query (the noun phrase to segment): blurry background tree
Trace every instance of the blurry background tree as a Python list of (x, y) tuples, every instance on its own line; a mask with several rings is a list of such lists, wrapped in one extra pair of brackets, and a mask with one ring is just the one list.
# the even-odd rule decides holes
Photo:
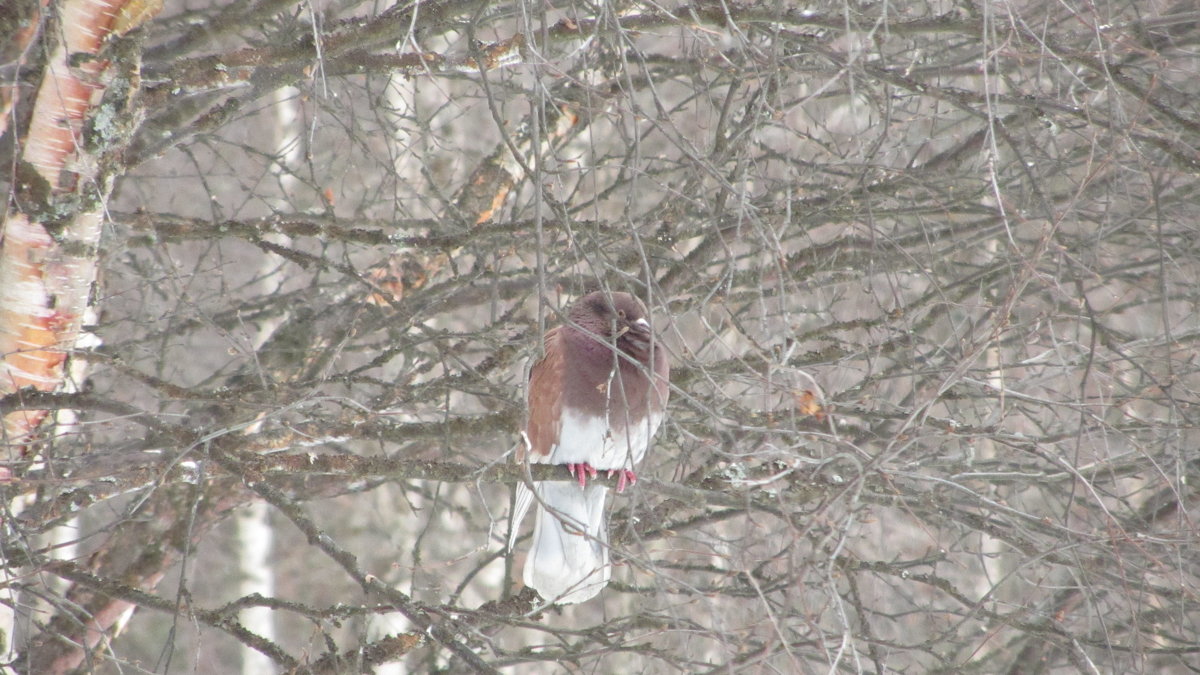
[[(17, 0), (0, 8), (1, 182), (8, 197), (0, 246), (0, 490), (4, 491), (0, 612), (5, 672), (652, 672), (1193, 672), (1200, 658), (1196, 501), (1200, 312), (1200, 13), (1192, 2), (1147, 0), (856, 3), (428, 2)], [(647, 299), (674, 363), (670, 416), (631, 493), (610, 501), (615, 582), (592, 603), (550, 611), (512, 581), (524, 554), (505, 555), (510, 492), (521, 474), (509, 461), (523, 414), (523, 368), (564, 304), (593, 287), (629, 290)]]

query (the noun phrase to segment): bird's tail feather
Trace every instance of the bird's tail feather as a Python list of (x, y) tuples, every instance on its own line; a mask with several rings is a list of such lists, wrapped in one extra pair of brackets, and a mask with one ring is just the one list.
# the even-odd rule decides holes
[(516, 488), (516, 493), (508, 545), (509, 552), (513, 552), (520, 530), (520, 526), (533, 500), (533, 492), (523, 483), (519, 483)]
[[(535, 486), (539, 500), (532, 543), (524, 569), (524, 582), (546, 599), (557, 604), (579, 603), (594, 597), (609, 581), (611, 574), (604, 511), (607, 489), (604, 485), (593, 484), (582, 489), (574, 482), (540, 482)], [(518, 494), (518, 508), (522, 498)]]

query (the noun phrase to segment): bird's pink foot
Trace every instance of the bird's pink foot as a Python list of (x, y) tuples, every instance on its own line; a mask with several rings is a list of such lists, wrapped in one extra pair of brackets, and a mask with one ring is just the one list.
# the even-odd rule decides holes
[(567, 466), (570, 473), (573, 478), (577, 478), (579, 484), (581, 488), (586, 488), (586, 483), (588, 478), (596, 478), (598, 474), (597, 470), (587, 463), (569, 463)]
[(625, 469), (621, 470), (610, 470), (606, 473), (610, 479), (614, 474), (618, 474), (618, 480), (616, 489), (617, 493), (622, 493), (627, 485), (632, 485), (636, 484), (637, 478), (635, 473), (632, 470)]

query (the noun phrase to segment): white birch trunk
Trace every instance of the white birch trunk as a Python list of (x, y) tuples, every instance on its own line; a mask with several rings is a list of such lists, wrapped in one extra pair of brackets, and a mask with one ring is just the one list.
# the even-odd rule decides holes
[[(273, 598), (276, 589), (274, 569), (270, 561), (273, 545), (273, 531), (270, 521), (271, 508), (266, 502), (256, 501), (237, 514), (237, 540), (239, 555), (240, 582), (238, 590), (240, 597), (255, 594)], [(274, 93), (276, 165), (272, 168), (278, 179), (282, 195), (277, 206), (281, 210), (294, 210), (290, 203), (299, 184), (292, 172), (304, 158), (301, 119), (298, 102), (300, 93), (295, 87), (284, 87)], [(263, 607), (251, 607), (240, 612), (239, 621), (250, 631), (272, 642), (276, 641), (276, 634), (273, 610)], [(251, 647), (241, 647), (241, 671), (243, 675), (259, 675), (276, 672), (277, 668), (269, 658)], [(261, 325), (253, 345), (255, 350), (261, 348), (282, 321), (283, 317)], [(265, 294), (271, 293), (271, 268), (265, 264), (260, 271)], [(268, 235), (272, 242), (285, 246), (291, 243), (288, 237), (281, 235)]]
[[(25, 390), (48, 391), (65, 390), (85, 377), (84, 362), (66, 363), (70, 351), (89, 347), (81, 331), (96, 270), (96, 253), (112, 179), (99, 173), (99, 158), (81, 144), (84, 127), (105, 93), (104, 72), (115, 65), (101, 59), (69, 61), (83, 54), (97, 54), (112, 32), (131, 28), (128, 18), (120, 16), (128, 0), (68, 0), (58, 4), (59, 30), (39, 37), (49, 51), (27, 129), (9, 128), (7, 111), (15, 104), (16, 90), (6, 90), (0, 100), (6, 122), (0, 133), (25, 133), (15, 147), (21, 148), (19, 178), (14, 188), (26, 191), (42, 205), (71, 204), (74, 199), (85, 206), (64, 213), (54, 236), (30, 213), (19, 211), (12, 200), (0, 226), (0, 397)], [(0, 421), (3, 443), (0, 459), (35, 458), (39, 449), (36, 436), (49, 411), (27, 410), (8, 414)], [(13, 608), (20, 599), (11, 591), (9, 573), (0, 571), (0, 660), (9, 663), (20, 646), (14, 639), (18, 619)], [(87, 629), (83, 642), (89, 647), (98, 643), (107, 626), (97, 617)], [(81, 650), (51, 664), (54, 671), (74, 668)], [(37, 38), (35, 22), (12, 38), (29, 42)], [(9, 514), (20, 513), (26, 495), (18, 494), (8, 504)], [(52, 540), (75, 536), (68, 526), (48, 535)], [(68, 411), (59, 411), (57, 422), (71, 425), (75, 416)], [(157, 11), (151, 7), (138, 21), (145, 21)], [(112, 618), (123, 613), (123, 608), (114, 604)], [(58, 550), (60, 555), (74, 555), (70, 548)], [(12, 477), (0, 475), (0, 482)]]
[[(273, 568), (270, 564), (270, 557), (273, 546), (273, 532), (269, 519), (271, 508), (265, 501), (255, 501), (237, 513), (237, 540), (239, 555), (240, 582), (238, 592), (240, 596), (258, 594), (264, 597), (273, 597), (275, 590), (275, 577)], [(251, 607), (240, 611), (240, 621), (250, 631), (272, 642), (276, 640), (273, 610), (266, 607)], [(241, 671), (245, 675), (261, 675), (277, 671), (274, 664), (267, 656), (243, 645)]]

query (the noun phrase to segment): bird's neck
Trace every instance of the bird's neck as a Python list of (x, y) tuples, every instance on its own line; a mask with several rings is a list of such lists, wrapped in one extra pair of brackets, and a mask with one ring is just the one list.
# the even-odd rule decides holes
[(628, 359), (614, 353), (614, 346), (611, 342), (603, 341), (596, 335), (591, 334), (573, 326), (569, 326), (565, 332), (565, 356), (570, 360), (574, 359), (581, 366), (602, 370), (606, 373), (611, 370), (614, 362), (619, 363), (622, 369), (637, 369)]
[[(571, 371), (561, 384), (564, 407), (609, 417), (609, 424), (616, 424), (622, 427), (641, 422), (654, 406), (649, 400), (650, 384), (646, 369), (633, 362), (625, 354), (614, 355), (613, 347), (571, 326), (563, 335), (563, 357)], [(620, 412), (614, 417), (613, 410)]]

